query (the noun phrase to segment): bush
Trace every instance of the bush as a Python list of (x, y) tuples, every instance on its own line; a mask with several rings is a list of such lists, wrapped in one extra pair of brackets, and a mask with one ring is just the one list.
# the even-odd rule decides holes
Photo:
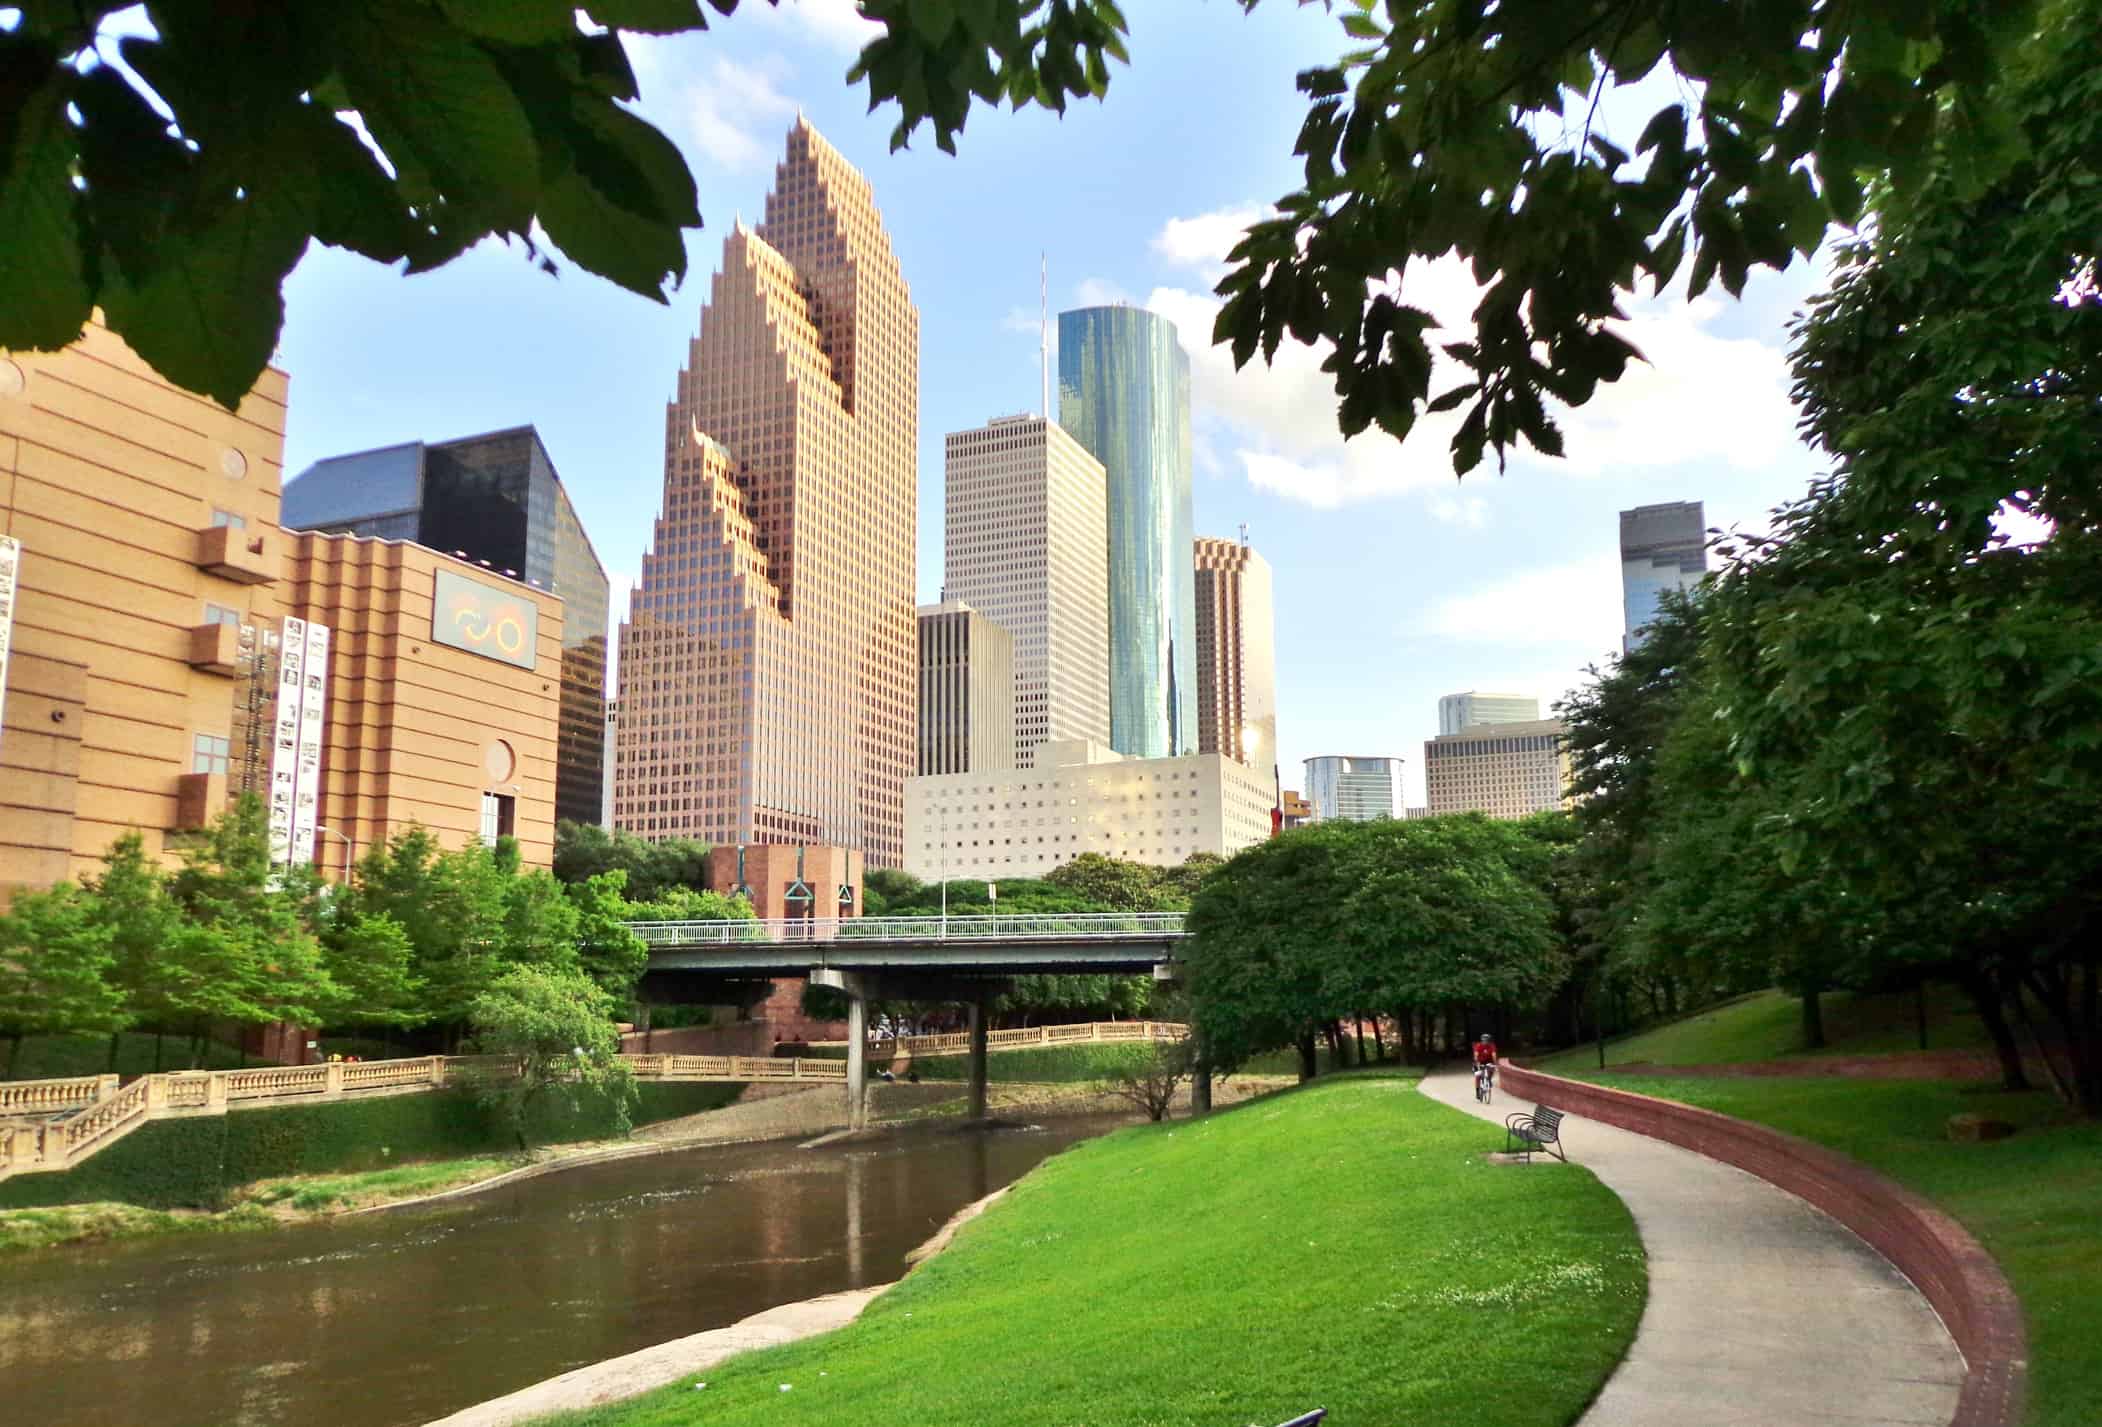
[[(150, 1122), (79, 1166), (64, 1173), (19, 1175), (0, 1183), (0, 1209), (114, 1201), (154, 1208), (220, 1208), (238, 1186), (262, 1178), (314, 1173), (367, 1170), (414, 1161), (455, 1157), (510, 1147), (514, 1141), (501, 1114), (465, 1093), (447, 1091), (389, 1096), (371, 1100), (233, 1111), (226, 1115)], [(741, 1095), (743, 1086), (729, 1083), (643, 1084), (632, 1117), (637, 1126), (728, 1105)], [(611, 1105), (571, 1106), (554, 1099), (534, 1105), (528, 1131), (539, 1142), (573, 1141), (610, 1135), (614, 1120)]]

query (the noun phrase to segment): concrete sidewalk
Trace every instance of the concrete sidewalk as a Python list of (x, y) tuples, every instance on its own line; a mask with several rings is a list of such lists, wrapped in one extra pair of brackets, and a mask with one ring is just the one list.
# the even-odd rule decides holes
[[(1648, 1259), (1649, 1297), (1630, 1351), (1579, 1424), (1585, 1427), (1866, 1427), (1870, 1424), (1947, 1424), (1955, 1408), (1965, 1363), (1940, 1320), (1912, 1284), (1858, 1237), (1806, 1202), (1742, 1171), (1658, 1140), (1571, 1116), (1561, 1126), (1566, 1153), (1620, 1196), (1636, 1221)], [(1468, 1073), (1426, 1076), (1420, 1088), (1435, 1099), (1501, 1124), (1507, 1114), (1532, 1108), (1498, 1093), (1492, 1106), (1477, 1105)], [(1557, 1173), (1561, 1166), (1537, 1160), (1504, 1173)]]

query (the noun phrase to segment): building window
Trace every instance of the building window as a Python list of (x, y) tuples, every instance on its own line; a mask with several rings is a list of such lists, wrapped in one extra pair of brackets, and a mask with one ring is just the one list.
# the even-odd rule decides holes
[(515, 835), (515, 799), (508, 795), (485, 793), (481, 796), (480, 837), (484, 845), (494, 847), (499, 837)]
[(198, 733), (193, 740), (192, 773), (225, 773), (229, 771), (230, 759), (230, 737)]
[(239, 530), (245, 529), (245, 517), (222, 509), (215, 508), (212, 510), (211, 525), (215, 528), (223, 527)]
[(204, 623), (209, 624), (239, 626), (243, 619), (241, 612), (218, 604), (207, 602), (204, 606)]

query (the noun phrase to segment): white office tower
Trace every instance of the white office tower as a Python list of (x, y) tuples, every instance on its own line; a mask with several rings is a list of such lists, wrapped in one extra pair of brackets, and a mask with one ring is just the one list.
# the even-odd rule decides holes
[(1015, 767), (1029, 767), (1033, 750), (1046, 741), (1083, 739), (1107, 744), (1110, 728), (1105, 469), (1057, 424), (1026, 413), (946, 436), (944, 598), (963, 601), (1010, 633), (1015, 647)]
[(1439, 734), (1445, 735), (1455, 734), (1476, 726), (1538, 721), (1542, 717), (1538, 698), (1512, 694), (1469, 691), (1442, 696), (1439, 701)]
[(1304, 760), (1306, 791), (1318, 820), (1370, 820), (1398, 816), (1402, 783), (1402, 759), (1377, 756), (1320, 756)]

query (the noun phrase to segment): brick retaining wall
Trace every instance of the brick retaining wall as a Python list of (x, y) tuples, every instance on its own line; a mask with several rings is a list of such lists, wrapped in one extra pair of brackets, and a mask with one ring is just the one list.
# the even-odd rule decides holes
[(1506, 1062), (1501, 1079), (1504, 1092), (1681, 1146), (1743, 1169), (1804, 1199), (1859, 1235), (1910, 1279), (1940, 1315), (1966, 1360), (1967, 1372), (1951, 1427), (2019, 1427), (2027, 1373), (2026, 1340), (2018, 1299), (1994, 1260), (1960, 1224), (1929, 1202), (1855, 1161), (1799, 1138), (1704, 1109), (1532, 1071)]

